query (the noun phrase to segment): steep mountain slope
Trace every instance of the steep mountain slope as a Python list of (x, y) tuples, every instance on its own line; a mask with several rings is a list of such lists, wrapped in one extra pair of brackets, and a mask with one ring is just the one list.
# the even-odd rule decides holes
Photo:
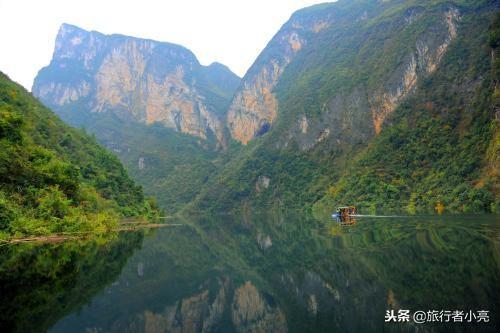
[(133, 178), (143, 186), (147, 194), (155, 196), (161, 206), (171, 211), (177, 210), (192, 199), (221, 162), (224, 153), (215, 152), (227, 147), (227, 136), (225, 128), (225, 115), (231, 96), (241, 80), (225, 66), (219, 63), (202, 66), (190, 51), (181, 46), (119, 35), (107, 36), (94, 31), (90, 32), (63, 23), (57, 37), (53, 58), (49, 66), (40, 71), (34, 82), (33, 93), (60, 115), (63, 120), (77, 127), (83, 127), (96, 135), (97, 140), (117, 154)]
[(116, 157), (97, 144), (94, 139), (82, 132), (69, 127), (25, 90), (0, 72), (0, 235), (11, 234), (44, 234), (52, 232), (71, 231), (100, 230), (116, 220), (119, 216), (145, 214), (151, 213), (151, 207), (144, 199), (141, 188), (133, 183)]
[(314, 6), (306, 10), (312, 15), (301, 15), (305, 10), (295, 13), (292, 17), (277, 33), (258, 57), (245, 75), (240, 86), (233, 97), (227, 116), (227, 122), (232, 138), (246, 144), (253, 138), (261, 135), (268, 131), (277, 118), (278, 104), (276, 95), (273, 91), (277, 84), (287, 65), (291, 63), (308, 42), (308, 40), (326, 29), (337, 19), (344, 19), (342, 13), (333, 17), (330, 12), (323, 15), (321, 8), (330, 8), (330, 3)]
[[(406, 1), (381, 2), (377, 1), (341, 1), (337, 3), (315, 6), (296, 12), (270, 42), (243, 79), (242, 88), (235, 95), (228, 114), (228, 123), (234, 138), (244, 143), (264, 132), (276, 119), (278, 102), (287, 115), (293, 113), (295, 124), (293, 131), (301, 148), (307, 149), (326, 131), (323, 136), (333, 135), (342, 140), (342, 130), (349, 130), (348, 136), (364, 140), (380, 132), (385, 117), (392, 112), (402, 99), (414, 90), (419, 78), (435, 71), (449, 45), (457, 35), (457, 25), (461, 18), (458, 8), (448, 3), (426, 7)], [(248, 86), (257, 91), (257, 101), (269, 101), (269, 104), (251, 103), (246, 106), (240, 102), (239, 96), (249, 95)], [(259, 123), (255, 131), (241, 136), (234, 130), (237, 126), (233, 118), (240, 119), (242, 127), (253, 128), (252, 116), (256, 116)], [(268, 87), (259, 91), (258, 86)], [(359, 129), (365, 133), (353, 132)], [(324, 117), (314, 117), (322, 113)], [(330, 127), (337, 126), (335, 131)], [(276, 86), (276, 92), (271, 91)]]
[(76, 110), (72, 113), (62, 113), (61, 117), (69, 123), (79, 127), (83, 127), (94, 133), (98, 141), (118, 156), (126, 168), (131, 177), (143, 186), (145, 194), (156, 198), (158, 204), (169, 213), (176, 212), (186, 204), (192, 201), (209, 178), (219, 170), (229, 156), (232, 149), (226, 152), (215, 150), (204, 141), (186, 134), (179, 133), (160, 124), (149, 125), (125, 121), (112, 114), (101, 114)]
[[(496, 1), (382, 1), (368, 0), (342, 1), (314, 6), (296, 12), (271, 41), (245, 76), (229, 108), (227, 120), (232, 137), (247, 145), (207, 187), (198, 199), (196, 207), (215, 209), (230, 209), (242, 202), (258, 206), (281, 205), (288, 207), (308, 206), (328, 193), (327, 207), (342, 203), (359, 204), (362, 208), (418, 211), (432, 209), (438, 204), (453, 211), (490, 210), (499, 197), (493, 186), (499, 181), (484, 176), (486, 151), (492, 141), (495, 123), (492, 97), (498, 73), (490, 71), (496, 58), (488, 42), (492, 21), (499, 9)], [(497, 149), (491, 147), (489, 161), (497, 161)]]
[(169, 128), (206, 140), (212, 138), (221, 146), (225, 145), (224, 125), (220, 118), (233, 91), (239, 83), (239, 78), (226, 67), (216, 63), (207, 67), (201, 66), (192, 52), (178, 45), (118, 35), (106, 35), (93, 31), (89, 32), (71, 25), (63, 24), (59, 31), (51, 64), (40, 71), (34, 82), (33, 93), (47, 105), (56, 109), (68, 112), (76, 111), (81, 109), (100, 113), (111, 112), (123, 119), (149, 124), (159, 122)]
[[(500, 192), (498, 188), (500, 181), (498, 176), (500, 151), (498, 141), (500, 125), (498, 114), (500, 100), (498, 94), (499, 62), (498, 34), (500, 30), (500, 14), (495, 20), (488, 36), (483, 30), (490, 21), (485, 14), (482, 27), (477, 21), (464, 22), (463, 26), (473, 38), (458, 38), (449, 55), (444, 57), (439, 70), (420, 85), (419, 90), (398, 108), (398, 112), (387, 119), (391, 123), (371, 145), (360, 153), (335, 185), (330, 188), (326, 196), (317, 206), (330, 206), (334, 202), (350, 202), (354, 200), (374, 211), (378, 207), (388, 207), (393, 209), (402, 204), (399, 209), (414, 213), (423, 207), (438, 211), (444, 210), (469, 212), (498, 211)], [(488, 38), (493, 41), (495, 33), (497, 42), (489, 43)]]

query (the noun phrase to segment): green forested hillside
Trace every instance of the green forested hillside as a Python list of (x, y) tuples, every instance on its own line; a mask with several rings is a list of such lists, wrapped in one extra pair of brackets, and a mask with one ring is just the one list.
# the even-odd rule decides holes
[[(498, 62), (498, 0), (391, 0), (340, 0), (298, 10), (280, 29), (253, 64), (236, 90), (237, 79), (224, 65), (216, 64), (203, 68), (187, 81), (203, 98), (203, 102), (216, 118), (191, 117), (191, 108), (164, 110), (156, 115), (187, 119), (184, 130), (149, 121), (142, 124), (121, 116), (122, 108), (108, 113), (92, 109), (88, 99), (96, 94), (93, 90), (71, 102), (66, 98), (80, 86), (58, 86), (67, 75), (84, 79), (94, 75), (56, 64), (68, 61), (62, 49), (56, 49), (50, 77), (39, 76), (34, 87), (44, 102), (58, 112), (64, 120), (78, 127), (82, 126), (95, 133), (98, 140), (116, 153), (134, 178), (171, 213), (184, 209), (224, 211), (247, 207), (284, 207), (328, 212), (338, 205), (355, 204), (364, 212), (390, 211), (421, 212), (482, 212), (498, 211), (499, 197)], [(191, 103), (190, 97), (161, 100), (165, 96), (158, 94), (153, 101), (163, 105)], [(245, 129), (258, 128), (247, 145), (240, 145), (230, 138), (247, 143)], [(82, 45), (71, 55), (82, 61), (81, 54), (89, 54), (88, 45)], [(136, 112), (138, 106), (123, 97), (129, 112)], [(172, 58), (150, 59), (153, 67)], [(242, 123), (231, 128), (230, 116)], [(74, 48), (66, 36), (61, 35), (69, 49)]]
[(142, 191), (127, 175), (118, 159), (96, 143), (95, 139), (78, 130), (73, 129), (66, 125), (22, 87), (12, 81), (4, 74), (0, 72), (0, 235), (44, 234), (66, 231), (103, 231), (114, 224), (119, 216), (145, 215), (153, 212), (151, 205), (145, 201)]
[(375, 211), (379, 208), (405, 210), (413, 213), (421, 208), (468, 212), (497, 211), (499, 203), (498, 180), (499, 156), (498, 136), (499, 122), (494, 113), (499, 108), (498, 83), (498, 43), (500, 16), (492, 23), (490, 14), (485, 13), (472, 20), (467, 20), (462, 27), (470, 33), (459, 38), (443, 61), (439, 71), (424, 81), (415, 95), (404, 102), (379, 137), (356, 157), (337, 182), (332, 185), (322, 203), (330, 205), (336, 202), (355, 202), (364, 207)]
[[(216, 62), (208, 66), (201, 65), (194, 54), (186, 48), (175, 44), (119, 35), (105, 35), (95, 31), (88, 31), (69, 24), (62, 24), (56, 39), (53, 57), (49, 65), (40, 70), (34, 81), (33, 94), (69, 124), (95, 134), (96, 139), (118, 156), (133, 179), (144, 188), (144, 192), (157, 198), (159, 204), (170, 213), (177, 211), (196, 196), (199, 190), (222, 162), (226, 155), (217, 153), (227, 147), (227, 137), (223, 121), (230, 99), (241, 79), (227, 67)], [(74, 39), (81, 41), (75, 45)]]
[[(267, 134), (254, 140), (215, 177), (199, 196), (195, 206), (210, 210), (233, 209), (242, 203), (261, 207), (272, 206), (293, 207), (301, 209), (315, 207), (317, 211), (331, 211), (336, 205), (357, 204), (363, 212), (402, 211), (413, 213), (421, 211), (470, 212), (495, 211), (499, 203), (498, 180), (498, 120), (494, 119), (498, 106), (498, 31), (494, 21), (499, 9), (494, 1), (394, 1), (383, 3), (372, 1), (340, 1), (329, 5), (317, 6), (296, 12), (282, 30), (311, 17), (321, 20), (332, 20), (333, 24), (319, 33), (305, 36), (307, 44), (285, 69), (274, 90), (279, 102), (278, 119)], [(393, 102), (386, 96), (395, 96), (399, 99), (394, 110), (386, 116), (379, 133), (374, 112), (382, 101)], [(265, 176), (270, 180), (267, 188), (259, 187), (259, 179)], [(300, 127), (306, 118), (306, 129)], [(267, 48), (275, 47), (272, 41)]]
[(202, 141), (186, 134), (179, 133), (160, 124), (148, 125), (122, 120), (112, 114), (99, 114), (79, 110), (75, 112), (59, 112), (61, 118), (71, 124), (79, 127), (83, 127), (95, 133), (97, 140), (118, 156), (123, 163), (131, 177), (142, 185), (146, 194), (154, 197), (160, 206), (170, 213), (176, 212), (192, 201), (210, 177), (214, 175), (225, 162), (230, 152), (215, 151), (208, 141)]

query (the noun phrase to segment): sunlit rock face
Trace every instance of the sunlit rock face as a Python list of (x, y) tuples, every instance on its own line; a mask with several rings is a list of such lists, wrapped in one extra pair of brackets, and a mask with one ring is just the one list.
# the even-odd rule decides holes
[(307, 44), (306, 36), (311, 33), (315, 34), (328, 27), (330, 23), (326, 20), (317, 18), (305, 19), (298, 17), (286, 23), (273, 38), (266, 49), (261, 53), (245, 76), (240, 87), (234, 96), (227, 114), (227, 122), (232, 138), (246, 145), (253, 138), (264, 134), (269, 130), (276, 119), (278, 110), (278, 102), (273, 90), (286, 67), (295, 57), (298, 52)]
[[(330, 93), (323, 93), (322, 99), (311, 99), (318, 102), (317, 109), (294, 110), (293, 121), (288, 122), (287, 135), (282, 135), (276, 145), (277, 149), (289, 147), (292, 142), (296, 142), (301, 150), (310, 150), (323, 143), (334, 149), (342, 149), (366, 142), (380, 133), (387, 118), (405, 99), (416, 91), (419, 82), (436, 71), (448, 49), (457, 36), (461, 19), (461, 12), (453, 6), (444, 6), (425, 12), (421, 7), (409, 8), (393, 18), (393, 31), (387, 33), (387, 48), (374, 50), (383, 56), (372, 58), (368, 51), (356, 49), (356, 52), (367, 52), (365, 61), (371, 63), (361, 78), (355, 75), (357, 71), (361, 71), (365, 64), (352, 62), (344, 63), (344, 70), (354, 73), (346, 82), (347, 86), (340, 86), (330, 90), (327, 85), (319, 88)], [(293, 88), (296, 82), (301, 82), (308, 74), (305, 70), (308, 64), (302, 58), (295, 61), (306, 63), (295, 66), (293, 62), (288, 66), (293, 66), (294, 73), (290, 73), (286, 79), (291, 82), (286, 86), (294, 89), (294, 94), (288, 94), (284, 100), (291, 99), (298, 92), (306, 91), (307, 87)], [(375, 40), (377, 28), (372, 26), (366, 30), (373, 34), (366, 37), (349, 33), (337, 32), (339, 47), (346, 47), (344, 43), (352, 38), (361, 48)], [(324, 37), (321, 31), (316, 39), (310, 39), (303, 52), (309, 47), (322, 50)], [(335, 73), (337, 67), (328, 65), (322, 71), (317, 73), (317, 81), (325, 80), (329, 70)], [(352, 22), (358, 27), (371, 18), (366, 12), (357, 19)], [(389, 62), (388, 70), (378, 75), (373, 74), (375, 68)], [(287, 103), (280, 112), (289, 113), (294, 104)], [(334, 34), (336, 27), (333, 23), (324, 33)], [(323, 56), (311, 54), (304, 59), (312, 61)], [(411, 33), (414, 40), (409, 43), (402, 35)], [(332, 61), (342, 61), (336, 59), (338, 55), (332, 55)], [(432, 14), (433, 20), (424, 21)], [(394, 61), (396, 53), (398, 61)]]
[(51, 64), (40, 71), (34, 83), (33, 93), (47, 105), (56, 109), (63, 109), (69, 112), (84, 110), (94, 112), (112, 112), (123, 119), (136, 121), (148, 124), (158, 122), (177, 131), (204, 139), (214, 137), (219, 145), (224, 145), (224, 110), (240, 79), (223, 65), (215, 63), (206, 67), (201, 65), (192, 52), (182, 46), (166, 43), (118, 35), (106, 35), (93, 31), (89, 32), (74, 26), (63, 24), (59, 31)]
[[(402, 10), (391, 17), (391, 28), (385, 28), (383, 23), (378, 26), (372, 23), (380, 20), (379, 14), (392, 4), (374, 2), (370, 4), (372, 11), (356, 2), (348, 9), (329, 4), (314, 6), (297, 12), (282, 27), (259, 56), (244, 77), (233, 98), (227, 114), (227, 125), (232, 138), (244, 144), (274, 128), (280, 115), (287, 132), (280, 136), (277, 148), (288, 148), (293, 140), (301, 150), (309, 150), (323, 142), (336, 146), (348, 146), (367, 141), (381, 132), (385, 120), (401, 103), (404, 99), (415, 91), (422, 78), (435, 72), (451, 44), (458, 35), (461, 16), (459, 9), (451, 5), (432, 8), (426, 11), (421, 7), (417, 6)], [(343, 84), (335, 88), (331, 88), (340, 75), (347, 75)], [(389, 63), (387, 71), (375, 75), (373, 70), (384, 65)], [(385, 44), (376, 42), (382, 33), (387, 40)], [(366, 45), (374, 45), (373, 53), (365, 50)], [(405, 35), (412, 35), (411, 42)], [(375, 58), (371, 53), (380, 55)]]
[(257, 180), (256, 183), (256, 191), (259, 192), (264, 191), (269, 188), (270, 180), (270, 178), (266, 176), (260, 175)]
[[(457, 36), (457, 24), (461, 18), (460, 13), (457, 8), (450, 7), (440, 15), (440, 19), (432, 26), (420, 37), (407, 55), (405, 60), (394, 72), (388, 82), (377, 91), (374, 92), (370, 98), (370, 102), (374, 127), (376, 134), (380, 133), (384, 121), (389, 114), (393, 112), (403, 99), (409, 94), (413, 92), (420, 77), (435, 71), (448, 48), (450, 44)], [(411, 13), (407, 18), (407, 23), (412, 24), (417, 14)]]

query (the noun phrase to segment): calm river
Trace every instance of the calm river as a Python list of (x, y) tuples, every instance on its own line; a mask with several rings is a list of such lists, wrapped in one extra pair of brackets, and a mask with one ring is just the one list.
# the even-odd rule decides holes
[(180, 226), (117, 234), (106, 239), (47, 244), (19, 244), (0, 247), (0, 332), (308, 332), (495, 332), (499, 330), (500, 270), (500, 219), (495, 215), (370, 218), (361, 217), (347, 225), (328, 219), (321, 221), (299, 215), (255, 214), (250, 216), (199, 217), (168, 222), (185, 224)]

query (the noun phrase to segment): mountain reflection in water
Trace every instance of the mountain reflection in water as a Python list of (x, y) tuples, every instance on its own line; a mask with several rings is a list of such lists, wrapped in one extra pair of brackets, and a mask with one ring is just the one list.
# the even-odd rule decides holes
[[(499, 220), (494, 216), (453, 216), (374, 219), (357, 217), (355, 223), (342, 224), (332, 220), (319, 221), (299, 215), (255, 214), (250, 217), (198, 217), (179, 222), (187, 225), (180, 227), (151, 230), (143, 237), (140, 248), (129, 239), (134, 233), (123, 234), (110, 250), (110, 244), (83, 249), (91, 258), (100, 253), (93, 267), (89, 260), (82, 273), (58, 268), (48, 281), (36, 276), (41, 272), (18, 268), (2, 280), (2, 307), (17, 320), (9, 322), (11, 331), (25, 331), (27, 322), (33, 323), (31, 331), (45, 331), (51, 324), (50, 332), (318, 332), (345, 331), (354, 332), (389, 331), (476, 331), (495, 332), (499, 325), (497, 316), (500, 275)], [(389, 309), (427, 310), (489, 310), (490, 323), (385, 323), (384, 316)], [(38, 289), (51, 295), (50, 309), (28, 301), (29, 294), (38, 295)], [(56, 245), (51, 245), (53, 261), (47, 260), (47, 267), (61, 263)], [(7, 300), (3, 296), (6, 287), (13, 288)], [(100, 246), (108, 247), (108, 252), (97, 250)], [(86, 298), (84, 290), (93, 293)], [(10, 256), (16, 255), (11, 249)]]

